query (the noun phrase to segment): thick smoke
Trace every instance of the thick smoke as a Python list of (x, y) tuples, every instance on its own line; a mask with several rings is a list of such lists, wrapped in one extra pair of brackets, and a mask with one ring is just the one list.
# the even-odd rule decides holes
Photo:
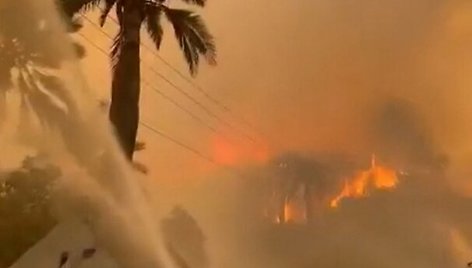
[[(213, 3), (209, 8), (210, 25), (214, 25), (216, 38), (220, 37), (219, 48), (222, 61), (220, 67), (211, 72), (210, 88), (248, 115), (250, 120), (265, 133), (271, 147), (282, 150), (346, 150), (365, 153), (365, 144), (369, 136), (370, 116), (379, 110), (378, 106), (392, 98), (399, 98), (410, 102), (415, 110), (422, 114), (441, 144), (457, 152), (461, 142), (466, 143), (465, 134), (471, 132), (464, 124), (469, 121), (467, 70), (471, 68), (466, 58), (468, 40), (467, 17), (470, 7), (467, 1), (416, 1), (406, 5), (401, 1), (386, 1), (373, 3), (369, 1), (327, 1), (321, 0), (290, 3), (267, 1), (248, 4), (228, 2), (223, 4)], [(243, 23), (236, 19), (241, 16), (245, 18)], [(264, 17), (255, 10), (262, 10)], [(234, 44), (238, 44), (238, 50), (234, 50)], [(205, 72), (201, 80), (206, 81)]]
[(416, 170), (430, 170), (430, 172), (440, 172), (445, 170), (448, 161), (447, 156), (441, 153), (433, 137), (430, 126), (422, 115), (419, 114), (412, 104), (404, 100), (393, 99), (383, 104), (379, 111), (374, 113), (370, 137), (372, 144), (372, 152), (376, 152), (380, 158), (401, 170), (409, 170), (414, 172)]
[[(341, 190), (343, 177), (332, 176), (331, 180), (324, 174), (319, 174), (320, 163), (315, 158), (309, 159), (291, 154), (291, 160), (283, 163), (295, 164), (294, 177), (287, 174), (285, 170), (277, 171), (276, 176), (272, 166), (266, 166), (259, 169), (245, 171), (245, 178), (220, 178), (209, 181), (196, 190), (191, 190), (192, 196), (187, 205), (199, 220), (209, 239), (210, 258), (215, 265), (227, 267), (274, 267), (281, 268), (296, 267), (304, 268), (321, 266), (326, 267), (338, 267), (342, 266), (357, 267), (462, 267), (470, 260), (472, 235), (469, 226), (472, 219), (468, 212), (471, 208), (470, 199), (456, 193), (447, 182), (447, 177), (434, 165), (424, 169), (399, 174), (399, 183), (394, 189), (384, 190), (371, 190), (366, 197), (353, 199), (349, 198), (343, 199), (337, 208), (329, 208), (329, 202), (323, 201), (323, 197), (328, 199)], [(274, 183), (279, 194), (294, 197), (291, 188), (301, 182), (296, 178), (306, 178), (313, 189), (313, 198), (310, 203), (314, 212), (308, 222), (280, 224), (265, 214), (268, 208), (279, 205), (271, 197)], [(369, 159), (365, 159), (363, 169), (369, 167)], [(308, 162), (313, 164), (299, 169), (295, 165), (306, 165)], [(358, 166), (354, 165), (347, 170), (355, 171)]]
[[(0, 46), (2, 59), (0, 63), (1, 79), (1, 94), (8, 105), (2, 115), (7, 117), (8, 131), (1, 132), (2, 136), (8, 136), (8, 147), (1, 149), (5, 153), (2, 158), (10, 158), (9, 149), (16, 154), (26, 151), (29, 153), (42, 155), (61, 170), (62, 178), (57, 181), (56, 190), (51, 193), (57, 201), (55, 210), (59, 224), (86, 225), (86, 235), (92, 236), (96, 247), (108, 253), (120, 267), (161, 267), (166, 259), (159, 257), (162, 248), (159, 238), (158, 225), (153, 216), (150, 206), (144, 196), (139, 177), (120, 153), (106, 118), (99, 112), (98, 105), (89, 94), (81, 73), (77, 68), (76, 56), (56, 8), (51, 1), (0, 1)], [(51, 256), (45, 247), (43, 256), (37, 259), (30, 259), (26, 267), (41, 267)], [(17, 152), (18, 148), (27, 148)]]
[[(243, 178), (214, 178), (194, 184), (181, 197), (200, 222), (207, 235), (212, 258), (218, 267), (239, 267), (461, 267), (472, 258), (469, 223), (470, 169), (470, 75), (472, 67), (469, 55), (472, 5), (466, 1), (318, 1), (269, 1), (212, 3), (209, 12), (220, 41), (220, 58), (224, 59), (217, 71), (219, 79), (202, 78), (235, 106), (251, 116), (251, 120), (264, 131), (274, 152), (274, 163), (289, 162), (298, 167), (294, 177), (291, 170), (278, 170), (278, 165), (243, 168)], [(292, 225), (284, 226), (269, 224), (264, 218), (266, 200), (270, 200), (273, 184), (288, 184), (285, 189), (301, 180), (313, 180), (320, 192), (315, 195), (320, 198), (340, 188), (345, 174), (369, 167), (371, 153), (376, 153), (379, 162), (398, 170), (400, 184), (392, 191), (372, 191), (367, 198), (344, 200), (336, 210), (321, 206), (315, 221), (305, 226)], [(318, 171), (335, 166), (344, 171), (330, 179)], [(334, 154), (344, 156), (331, 161), (320, 160)], [(173, 194), (184, 189), (173, 189)]]
[[(207, 239), (210, 263), (214, 267), (282, 268), (337, 267), (461, 267), (472, 258), (470, 218), (470, 154), (471, 118), (470, 91), (472, 67), (469, 55), (472, 5), (466, 0), (437, 1), (429, 0), (407, 1), (328, 0), (276, 1), (216, 1), (209, 5), (208, 18), (219, 44), (220, 66), (213, 72), (202, 72), (201, 81), (243, 114), (264, 132), (273, 152), (271, 164), (240, 168), (237, 172), (243, 176), (228, 177), (226, 170), (205, 180), (192, 181), (185, 185), (176, 185), (173, 175), (171, 185), (159, 184), (157, 201), (163, 207), (172, 207), (177, 200), (196, 218)], [(328, 208), (323, 200), (339, 190), (345, 177), (356, 170), (369, 168), (371, 153), (377, 154), (380, 162), (401, 171), (400, 181), (396, 189), (389, 191), (372, 191), (368, 197), (360, 199), (346, 199), (335, 209)], [(300, 182), (312, 184), (315, 199), (320, 198), (316, 217), (308, 225), (278, 225), (264, 215), (274, 187), (293, 194), (292, 186)], [(124, 219), (119, 229), (134, 230), (136, 222), (130, 219), (102, 187), (109, 182), (94, 181), (80, 170), (65, 180), (65, 194), (73, 208), (87, 213), (109, 211), (113, 219)], [(157, 155), (148, 154), (157, 173), (163, 176), (184, 172), (191, 173), (193, 165), (182, 165), (177, 160), (186, 159), (175, 152), (175, 147), (160, 146)], [(175, 130), (187, 141), (206, 136), (172, 116), (163, 116), (162, 124)], [(106, 234), (105, 238), (119, 238), (103, 224), (97, 233)], [(131, 232), (132, 236), (127, 242), (139, 244), (145, 236)], [(148, 114), (172, 114), (149, 109)], [(123, 248), (113, 248), (119, 256)], [(460, 185), (460, 192), (450, 184)], [(75, 189), (89, 189), (77, 194)], [(86, 206), (76, 200), (87, 200)], [(111, 239), (100, 240), (108, 245)], [(121, 191), (126, 185), (113, 190)]]

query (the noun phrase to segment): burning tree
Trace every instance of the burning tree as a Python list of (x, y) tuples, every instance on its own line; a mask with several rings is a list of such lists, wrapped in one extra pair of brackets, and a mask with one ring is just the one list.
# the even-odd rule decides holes
[(327, 165), (296, 153), (287, 153), (273, 160), (271, 167), (274, 178), (272, 188), (272, 199), (271, 203), (275, 204), (275, 221), (281, 223), (293, 221), (298, 222), (310, 222), (314, 220), (315, 214), (322, 204), (326, 203), (329, 197), (336, 189), (336, 184), (334, 181), (336, 176), (334, 171)]
[(330, 207), (334, 208), (338, 207), (341, 201), (345, 198), (359, 198), (367, 196), (371, 188), (378, 189), (390, 189), (395, 188), (398, 183), (398, 177), (396, 171), (387, 167), (377, 165), (375, 155), (372, 155), (371, 164), (369, 169), (357, 172), (351, 179), (347, 179), (340, 193), (333, 198), (330, 203)]
[(287, 154), (275, 159), (273, 163), (275, 173), (272, 185), (272, 194), (270, 204), (274, 207), (268, 216), (278, 223), (310, 223), (316, 218), (316, 214), (326, 209), (333, 209), (338, 207), (343, 199), (352, 198), (361, 198), (367, 196), (372, 191), (378, 189), (382, 190), (395, 188), (399, 181), (396, 171), (388, 167), (378, 164), (373, 154), (370, 167), (364, 168), (357, 168), (343, 159), (337, 158), (326, 161), (312, 159), (295, 154)]

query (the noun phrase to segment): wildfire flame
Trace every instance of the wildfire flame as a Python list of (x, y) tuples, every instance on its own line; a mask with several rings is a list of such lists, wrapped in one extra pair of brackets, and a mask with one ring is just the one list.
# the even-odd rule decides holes
[(332, 199), (330, 203), (330, 207), (334, 208), (338, 207), (341, 201), (345, 198), (361, 198), (367, 196), (369, 189), (373, 188), (376, 189), (390, 189), (395, 188), (398, 183), (398, 179), (396, 171), (389, 168), (377, 165), (375, 155), (372, 155), (371, 166), (368, 170), (362, 171), (356, 174), (352, 180), (347, 180), (341, 192), (337, 196)]
[[(341, 191), (332, 198), (328, 198), (328, 206), (333, 209), (338, 207), (343, 199), (350, 198), (362, 198), (368, 196), (371, 191), (379, 189), (394, 189), (399, 182), (397, 172), (389, 167), (379, 165), (376, 161), (375, 155), (372, 155), (371, 164), (368, 169), (359, 171), (351, 178), (347, 179)], [(280, 224), (304, 224), (309, 222), (309, 212), (313, 217), (313, 211), (307, 211), (314, 208), (308, 205), (304, 185), (300, 187), (293, 195), (283, 197), (282, 206), (276, 206), (275, 211), (266, 210), (264, 215), (275, 223)], [(271, 204), (281, 204), (276, 200), (278, 195), (274, 192), (272, 196), (273, 199)]]

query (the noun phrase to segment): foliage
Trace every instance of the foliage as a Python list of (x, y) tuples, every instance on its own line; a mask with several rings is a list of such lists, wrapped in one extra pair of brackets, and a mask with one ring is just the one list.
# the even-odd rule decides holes
[[(31, 5), (29, 1), (23, 0), (3, 1), (0, 5), (0, 109), (4, 110), (7, 93), (14, 88), (21, 100), (20, 113), (20, 121), (24, 126), (32, 119), (46, 127), (51, 128), (57, 126), (60, 120), (64, 120), (64, 108), (71, 112), (72, 108), (70, 97), (56, 73), (63, 61), (67, 60), (69, 55), (62, 53), (64, 44), (58, 41), (48, 19)], [(51, 166), (37, 166), (37, 161), (32, 158), (27, 158), (20, 169), (0, 176), (0, 218), (0, 267), (7, 267), (49, 231), (55, 223), (53, 218), (49, 213), (49, 188), (53, 179), (59, 176), (58, 170)], [(76, 31), (81, 27), (75, 20), (66, 19), (69, 31)], [(80, 57), (84, 55), (84, 51), (82, 47), (76, 44), (77, 51)]]
[[(62, 62), (68, 59), (67, 53), (61, 53), (63, 44), (55, 39), (55, 33), (45, 17), (36, 10), (25, 0), (17, 0), (13, 1), (7, 1), (0, 7), (0, 100), (5, 101), (7, 92), (15, 86), (21, 97), (21, 118), (27, 120), (34, 116), (42, 125), (50, 127), (56, 123), (53, 118), (47, 117), (45, 113), (60, 114), (60, 103), (64, 104), (67, 108), (71, 108), (71, 101), (60, 79), (55, 75), (55, 71), (60, 68)], [(65, 18), (70, 31), (77, 31), (81, 26), (74, 20)], [(77, 44), (74, 45), (79, 56), (85, 56), (84, 48)]]
[(55, 225), (55, 221), (49, 211), (50, 191), (54, 181), (61, 174), (56, 167), (48, 165), (37, 165), (35, 158), (26, 158), (23, 163), (20, 169), (5, 174), (0, 177), (0, 220), (0, 267), (8, 267), (28, 249), (49, 232), (50, 229)]
[[(139, 0), (140, 9), (142, 10), (142, 24), (153, 41), (157, 49), (159, 49), (162, 41), (163, 33), (161, 18), (164, 15), (173, 26), (175, 35), (189, 67), (191, 74), (195, 74), (200, 60), (200, 56), (204, 56), (210, 64), (216, 64), (216, 49), (214, 39), (202, 19), (199, 15), (191, 11), (183, 9), (174, 9), (169, 7), (167, 1), (159, 0)], [(101, 14), (99, 23), (103, 26), (105, 23), (110, 12), (115, 8), (116, 14), (120, 24), (122, 24), (125, 0), (61, 0), (64, 10), (69, 17), (73, 18), (76, 13), (89, 11), (94, 8), (100, 8)], [(124, 41), (124, 35), (122, 30), (117, 35), (111, 51), (112, 62), (117, 64)], [(201, 7), (205, 6), (206, 0), (182, 0), (185, 4), (196, 5)]]

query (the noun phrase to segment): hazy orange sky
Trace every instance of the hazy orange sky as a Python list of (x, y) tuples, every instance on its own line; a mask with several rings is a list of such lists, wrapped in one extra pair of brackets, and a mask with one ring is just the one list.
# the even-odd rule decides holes
[[(208, 242), (212, 264), (216, 267), (293, 267), (298, 265), (344, 263), (357, 267), (378, 267), (382, 262), (391, 266), (432, 267), (456, 251), (464, 255), (454, 259), (461, 265), (469, 261), (472, 249), (467, 243), (472, 236), (468, 227), (470, 202), (447, 187), (449, 182), (467, 196), (472, 196), (472, 141), (472, 75), (472, 2), (468, 0), (349, 0), (249, 1), (210, 0), (203, 14), (218, 43), (218, 67), (203, 65), (195, 82), (252, 124), (257, 133), (239, 124), (233, 124), (255, 138), (255, 142), (249, 141), (206, 114), (146, 67), (150, 64), (164, 76), (230, 122), (234, 122), (231, 114), (224, 114), (150, 53), (143, 50), (143, 79), (200, 117), (224, 135), (216, 135), (143, 84), (141, 103), (142, 121), (213, 159), (221, 165), (217, 166), (140, 126), (139, 140), (146, 142), (147, 148), (137, 154), (137, 160), (149, 167), (150, 173), (146, 178), (127, 171), (128, 165), (114, 153), (115, 145), (110, 138), (108, 125), (101, 125), (87, 98), (77, 97), (78, 106), (83, 106), (83, 116), (58, 117), (62, 139), (48, 133), (36, 139), (29, 129), (12, 127), (8, 129), (19, 140), (18, 144), (0, 138), (4, 158), (17, 164), (27, 152), (19, 152), (16, 145), (30, 144), (40, 152), (45, 148), (64, 173), (57, 187), (59, 210), (64, 210), (65, 218), (85, 219), (91, 224), (98, 246), (103, 245), (112, 256), (146, 261), (145, 254), (155, 255), (158, 235), (153, 231), (159, 220), (178, 204), (188, 210), (202, 228)], [(305, 191), (304, 211), (311, 209), (307, 200), (312, 197), (319, 217), (304, 235), (300, 228), (289, 228), (280, 233), (270, 225), (268, 230), (257, 222), (274, 203), (284, 204), (295, 196), (294, 185)], [(108, 56), (76, 35), (86, 47), (88, 55), (82, 62), (83, 71), (98, 103), (109, 98), (111, 73)], [(384, 176), (373, 183), (396, 191), (377, 191), (361, 202), (339, 205), (336, 213), (323, 209), (322, 199), (351, 196), (351, 185), (363, 184), (362, 192), (376, 172)], [(288, 172), (252, 168), (254, 164), (288, 151), (307, 153), (325, 151), (352, 154), (355, 158), (329, 158), (336, 164), (324, 166), (323, 159), (305, 159), (302, 154), (290, 154), (284, 159)], [(166, 24), (165, 42), (159, 55), (185, 74), (186, 68), (171, 31)], [(106, 51), (113, 42), (85, 21), (84, 36)], [(389, 103), (411, 104), (400, 107), (400, 124), (389, 124), (384, 112)], [(78, 93), (82, 88), (80, 76), (69, 77), (64, 73), (70, 92)], [(367, 171), (351, 178), (345, 171), (357, 168), (355, 160)], [(109, 21), (104, 30), (112, 35), (116, 30), (116, 25)], [(372, 153), (390, 158), (384, 162), (379, 156), (368, 169)], [(235, 173), (221, 167), (227, 165), (244, 176), (227, 176)], [(75, 67), (74, 63), (61, 70), (66, 73)], [(96, 162), (102, 155), (111, 161)], [(73, 123), (65, 125), (63, 120), (70, 118)], [(99, 14), (88, 14), (93, 21)], [(17, 117), (23, 123), (20, 113), (9, 118)], [(73, 157), (62, 153), (68, 149)], [(6, 166), (0, 157), (0, 168)]]
[[(262, 135), (253, 133), (260, 141), (256, 144), (232, 134), (232, 130), (208, 116), (162, 80), (143, 66), (143, 78), (203, 118), (210, 124), (230, 136), (233, 144), (225, 144), (222, 139), (148, 88), (143, 87), (141, 103), (143, 120), (209, 156), (222, 158), (223, 164), (244, 163), (265, 156), (265, 144), (271, 154), (287, 150), (316, 151), (333, 149), (363, 154), (367, 153), (366, 120), (382, 101), (390, 97), (400, 97), (410, 100), (425, 117), (441, 147), (461, 158), (469, 156), (472, 117), (471, 100), (472, 71), (470, 47), (472, 43), (472, 4), (465, 0), (437, 1), (426, 0), (410, 1), (387, 0), (379, 2), (366, 0), (234, 1), (209, 1), (207, 7), (202, 13), (216, 39), (218, 50), (218, 66), (210, 67), (203, 65), (195, 81), (213, 96), (252, 123)], [(147, 143), (147, 149), (137, 157), (149, 167), (153, 176), (169, 179), (194, 177), (214, 168), (206, 161), (141, 128), (139, 137)], [(97, 90), (98, 98), (107, 98), (109, 93), (109, 65), (106, 56), (84, 42), (89, 56), (83, 61), (84, 71), (92, 87)], [(221, 112), (145, 49), (142, 55), (145, 65), (150, 65), (217, 112)], [(167, 29), (163, 46), (159, 54), (182, 72), (188, 73), (178, 49), (171, 29)], [(112, 42), (85, 21), (84, 34), (106, 50)], [(112, 35), (117, 26), (110, 21), (104, 29)], [(226, 120), (233, 122), (231, 115), (222, 113)], [(219, 150), (215, 150), (214, 143), (220, 144)], [(250, 132), (245, 125), (236, 125)], [(96, 13), (89, 18), (97, 20)]]

